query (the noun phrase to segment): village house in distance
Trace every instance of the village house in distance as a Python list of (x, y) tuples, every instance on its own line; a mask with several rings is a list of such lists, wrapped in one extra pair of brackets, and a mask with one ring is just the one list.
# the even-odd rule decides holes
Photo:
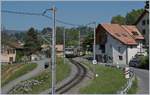
[(1, 62), (4, 63), (11, 63), (16, 62), (16, 52), (18, 51), (22, 51), (23, 47), (21, 46), (22, 45), (16, 42), (11, 42), (10, 44), (10, 42), (6, 44), (2, 44), (1, 47)]

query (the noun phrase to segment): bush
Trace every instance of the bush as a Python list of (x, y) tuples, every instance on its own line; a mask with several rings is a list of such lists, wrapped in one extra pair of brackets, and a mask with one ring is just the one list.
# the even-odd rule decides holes
[(149, 54), (148, 56), (144, 56), (140, 57), (140, 63), (139, 68), (145, 69), (149, 69)]
[(16, 60), (17, 62), (21, 62), (21, 60), (24, 55), (23, 51), (18, 51), (17, 49), (16, 54)]
[(135, 76), (135, 80), (133, 80), (133, 83), (131, 87), (128, 91), (127, 94), (136, 94), (136, 93), (138, 89), (138, 81), (136, 77)]

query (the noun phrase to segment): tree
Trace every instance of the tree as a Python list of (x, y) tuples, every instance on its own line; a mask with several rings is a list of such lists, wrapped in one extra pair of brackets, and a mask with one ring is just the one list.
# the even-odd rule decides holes
[(113, 17), (112, 18), (111, 23), (118, 24), (122, 24), (120, 25), (125, 24), (125, 17), (121, 16), (122, 15), (118, 15)]
[(27, 36), (25, 41), (25, 45), (24, 46), (27, 50), (28, 51), (27, 54), (32, 54), (34, 52), (38, 51), (40, 48), (41, 47), (40, 42), (38, 38), (38, 33), (34, 28), (30, 28), (28, 32), (27, 31)]
[(24, 42), (26, 38), (27, 33), (25, 32), (18, 32), (13, 35), (16, 39), (21, 41)]
[(63, 44), (63, 37), (64, 27), (56, 27), (56, 44)]
[(140, 68), (145, 69), (149, 69), (149, 55), (145, 56), (140, 57), (139, 69)]
[(144, 10), (143, 9), (139, 9), (135, 10), (133, 9), (131, 12), (127, 13), (126, 18), (126, 24), (131, 25), (135, 23), (138, 18), (142, 13)]
[(71, 29), (66, 29), (65, 33), (66, 31), (65, 35), (66, 33), (66, 46), (77, 46), (78, 45), (79, 37), (79, 30), (76, 29), (78, 28), (69, 28)]
[[(82, 46), (84, 50), (92, 51), (93, 49), (93, 36), (94, 36), (93, 32), (88, 32), (87, 36), (85, 37), (83, 42)], [(89, 29), (90, 29), (90, 28), (89, 27)]]
[(131, 12), (127, 13), (125, 17), (124, 17), (120, 15), (119, 15), (112, 17), (111, 23), (121, 24), (125, 24), (130, 25), (134, 24), (139, 17), (142, 13), (144, 10), (145, 9), (136, 9), (138, 10), (133, 9)]

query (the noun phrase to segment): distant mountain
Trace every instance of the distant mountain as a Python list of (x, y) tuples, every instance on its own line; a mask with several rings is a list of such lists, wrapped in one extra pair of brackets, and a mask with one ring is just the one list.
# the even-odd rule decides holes
[(43, 31), (42, 29), (41, 34), (45, 35), (48, 34), (46, 35), (50, 34), (50, 36), (52, 32), (52, 28), (46, 27), (48, 28), (43, 28)]
[(10, 30), (4, 29), (6, 30), (2, 30), (2, 32), (5, 32), (9, 34), (13, 34), (22, 32), (26, 32), (26, 30)]

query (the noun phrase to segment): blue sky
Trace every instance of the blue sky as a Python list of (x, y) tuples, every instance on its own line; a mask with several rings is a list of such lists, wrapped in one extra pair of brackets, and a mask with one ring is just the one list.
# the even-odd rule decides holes
[[(143, 8), (144, 6), (144, 1), (58, 1), (54, 3), (57, 8), (56, 18), (57, 16), (57, 18), (66, 22), (68, 22), (76, 24), (85, 24), (90, 22), (95, 21), (98, 23), (108, 23), (111, 21), (111, 17), (116, 15), (120, 14), (124, 16), (128, 11), (129, 13), (132, 9), (136, 9)], [(31, 27), (35, 27), (35, 28), (40, 30), (45, 27), (52, 26), (52, 21), (49, 19), (43, 17), (37, 16), (30, 16), (18, 15), (14, 14), (2, 13), (2, 25), (8, 29), (19, 30), (26, 30), (30, 28)], [(4, 10), (18, 11), (29, 12), (42, 13), (45, 9), (53, 7), (52, 6), (52, 2), (46, 1), (4, 1), (3, 0), (1, 9)], [(56, 23), (58, 27), (59, 26), (72, 27), (72, 26)], [(51, 16), (51, 14), (49, 14), (47, 15)]]

